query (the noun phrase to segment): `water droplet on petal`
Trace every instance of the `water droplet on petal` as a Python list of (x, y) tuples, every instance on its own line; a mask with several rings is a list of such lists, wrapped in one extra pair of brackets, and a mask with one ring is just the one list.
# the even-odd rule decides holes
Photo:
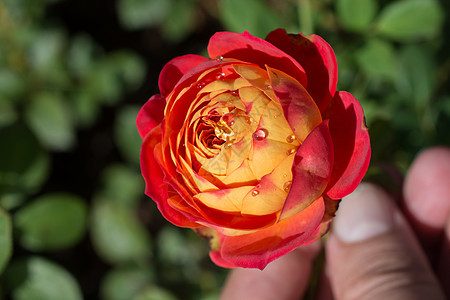
[(293, 135), (289, 135), (286, 139), (286, 140), (288, 143), (292, 143), (295, 139), (296, 138), (295, 135), (291, 134)]
[(283, 177), (287, 177), (287, 174), (283, 174)]
[(253, 138), (258, 141), (260, 141), (266, 139), (268, 135), (268, 133), (267, 129), (261, 128), (257, 130), (253, 133)]
[(253, 190), (251, 193), (251, 195), (255, 197), (255, 196), (259, 195), (259, 191), (257, 190)]
[(222, 72), (216, 75), (216, 79), (219, 80), (223, 79), (225, 77), (225, 73)]
[(223, 56), (217, 56), (215, 59), (216, 61), (220, 63), (221, 62), (223, 61)]
[(232, 120), (227, 123), (229, 125), (227, 126), (232, 126), (236, 123), (234, 122), (236, 121)]
[(283, 186), (283, 190), (287, 193), (288, 193), (291, 187), (292, 183), (292, 181), (288, 181), (284, 183)]
[(297, 149), (293, 148), (289, 150), (285, 153), (288, 155), (288, 156), (293, 154), (297, 151), (295, 150)]
[(200, 82), (197, 84), (197, 88), (199, 89), (203, 89), (201, 88), (205, 87), (206, 83), (205, 85), (205, 82)]
[(266, 85), (265, 88), (267, 90), (271, 89), (272, 88), (271, 85)]
[(234, 96), (238, 96), (238, 92), (234, 90), (235, 91), (231, 91), (231, 95)]

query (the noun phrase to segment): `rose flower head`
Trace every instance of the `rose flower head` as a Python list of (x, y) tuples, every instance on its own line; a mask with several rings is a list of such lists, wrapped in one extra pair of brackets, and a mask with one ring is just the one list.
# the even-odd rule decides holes
[(302, 245), (310, 244), (325, 234), (338, 206), (339, 200), (353, 191), (360, 182), (368, 167), (370, 156), (370, 142), (362, 108), (357, 100), (348, 92), (336, 91), (337, 77), (336, 58), (330, 45), (317, 35), (287, 34), (284, 29), (270, 32), (264, 41), (247, 33), (217, 32), (209, 41), (207, 58), (197, 55), (184, 55), (169, 61), (162, 70), (159, 79), (160, 94), (152, 96), (139, 112), (137, 119), (138, 130), (143, 140), (141, 151), (141, 170), (146, 183), (146, 194), (154, 200), (163, 216), (177, 226), (191, 228), (210, 242), (210, 258), (219, 266), (231, 268), (236, 267), (263, 268), (271, 261)]

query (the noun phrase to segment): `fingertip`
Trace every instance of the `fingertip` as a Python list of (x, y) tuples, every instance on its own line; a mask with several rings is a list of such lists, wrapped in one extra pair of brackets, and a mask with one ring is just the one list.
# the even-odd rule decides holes
[(299, 299), (306, 289), (308, 284), (313, 261), (321, 249), (320, 240), (310, 245), (301, 247), (278, 259), (268, 264), (264, 270), (238, 268), (231, 271), (223, 289), (220, 300), (235, 299), (258, 299), (262, 300), (269, 299)]
[(443, 231), (447, 220), (450, 214), (450, 187), (449, 183), (450, 173), (450, 149), (443, 147), (435, 147), (423, 151), (417, 157), (412, 164), (404, 182), (404, 204), (407, 214), (420, 240), (425, 244), (431, 244), (436, 243)]

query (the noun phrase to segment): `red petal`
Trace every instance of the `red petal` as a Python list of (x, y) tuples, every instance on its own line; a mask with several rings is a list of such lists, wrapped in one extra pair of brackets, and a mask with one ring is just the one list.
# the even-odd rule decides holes
[(335, 55), (330, 45), (320, 37), (316, 35), (305, 36), (301, 34), (295, 35), (286, 33), (285, 29), (278, 29), (271, 32), (266, 38), (266, 40), (287, 53), (299, 62), (305, 70), (308, 81), (307, 90), (316, 102), (321, 112), (324, 111), (336, 92), (337, 78), (337, 64)]
[(191, 69), (196, 66), (209, 59), (199, 55), (188, 54), (190, 55), (186, 55), (174, 58), (165, 65), (162, 70), (159, 77), (159, 88), (162, 96), (167, 96), (171, 92), (177, 83), (184, 74)]
[(319, 198), (303, 211), (270, 227), (259, 230), (253, 233), (237, 236), (221, 236), (221, 246), (220, 250), (210, 253), (211, 257), (216, 264), (225, 267), (242, 267), (263, 269), (268, 263), (279, 257), (288, 253), (304, 243), (320, 224), (323, 217), (325, 206), (322, 198)]
[(306, 245), (312, 243), (320, 238), (325, 234), (326, 234), (329, 229), (330, 225), (331, 222), (334, 217), (339, 205), (339, 201), (329, 199), (325, 197), (324, 198), (325, 208), (325, 212), (322, 220), (321, 223), (316, 229), (313, 234), (311, 234), (309, 238), (305, 240), (304, 245)]
[(329, 118), (329, 126), (334, 145), (335, 161), (332, 174), (326, 192), (327, 196), (333, 199), (339, 199), (351, 193), (358, 185), (367, 171), (370, 159), (371, 150), (370, 145), (370, 138), (368, 133), (368, 129), (365, 124), (365, 117), (361, 106), (357, 100), (349, 93), (341, 91), (337, 93), (324, 114), (324, 118)]
[(140, 110), (137, 116), (136, 123), (140, 136), (143, 138), (155, 127), (159, 125), (162, 121), (164, 117), (165, 99), (159, 95), (154, 95), (148, 100)]
[(276, 68), (283, 71), (297, 79), (302, 85), (307, 86), (307, 79), (302, 66), (293, 58), (270, 43), (262, 39), (253, 36), (246, 31), (244, 33), (218, 32), (211, 37), (208, 47), (208, 52), (211, 58), (219, 56), (236, 59), (257, 64), (262, 68), (266, 65)]
[(146, 185), (145, 193), (155, 201), (161, 213), (167, 220), (180, 227), (190, 227), (190, 228), (199, 226), (199, 225), (188, 220), (186, 216), (168, 205), (168, 186), (164, 179), (164, 173), (155, 157), (155, 149), (160, 144), (161, 138), (161, 131), (160, 126), (156, 126), (153, 130), (149, 132), (144, 141), (141, 148), (141, 169)]
[(308, 205), (321, 196), (327, 186), (333, 167), (333, 144), (326, 120), (314, 129), (297, 151), (292, 168), (293, 178), (290, 190), (281, 213), (281, 219), (289, 217), (308, 206)]

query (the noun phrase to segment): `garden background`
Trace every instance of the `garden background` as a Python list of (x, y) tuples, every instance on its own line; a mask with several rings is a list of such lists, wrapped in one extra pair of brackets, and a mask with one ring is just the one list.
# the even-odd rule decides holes
[(144, 193), (144, 183), (139, 171), (139, 151), (141, 140), (135, 127), (136, 113), (149, 97), (158, 92), (158, 74), (165, 63), (177, 56), (190, 53), (206, 54), (208, 38), (220, 30), (241, 32), (247, 29), (251, 34), (264, 38), (269, 31), (281, 27), (292, 33), (319, 34), (334, 47), (339, 67), (338, 89), (352, 92), (362, 104), (370, 131), (373, 154), (367, 178), (378, 182), (399, 196), (402, 176), (419, 150), (431, 145), (450, 145), (450, 2), (446, 0), (244, 0), (0, 0), (0, 299), (35, 300), (69, 300), (84, 299), (129, 300), (216, 299), (227, 273), (209, 261), (207, 243), (189, 230), (176, 228), (162, 218), (155, 205)]

